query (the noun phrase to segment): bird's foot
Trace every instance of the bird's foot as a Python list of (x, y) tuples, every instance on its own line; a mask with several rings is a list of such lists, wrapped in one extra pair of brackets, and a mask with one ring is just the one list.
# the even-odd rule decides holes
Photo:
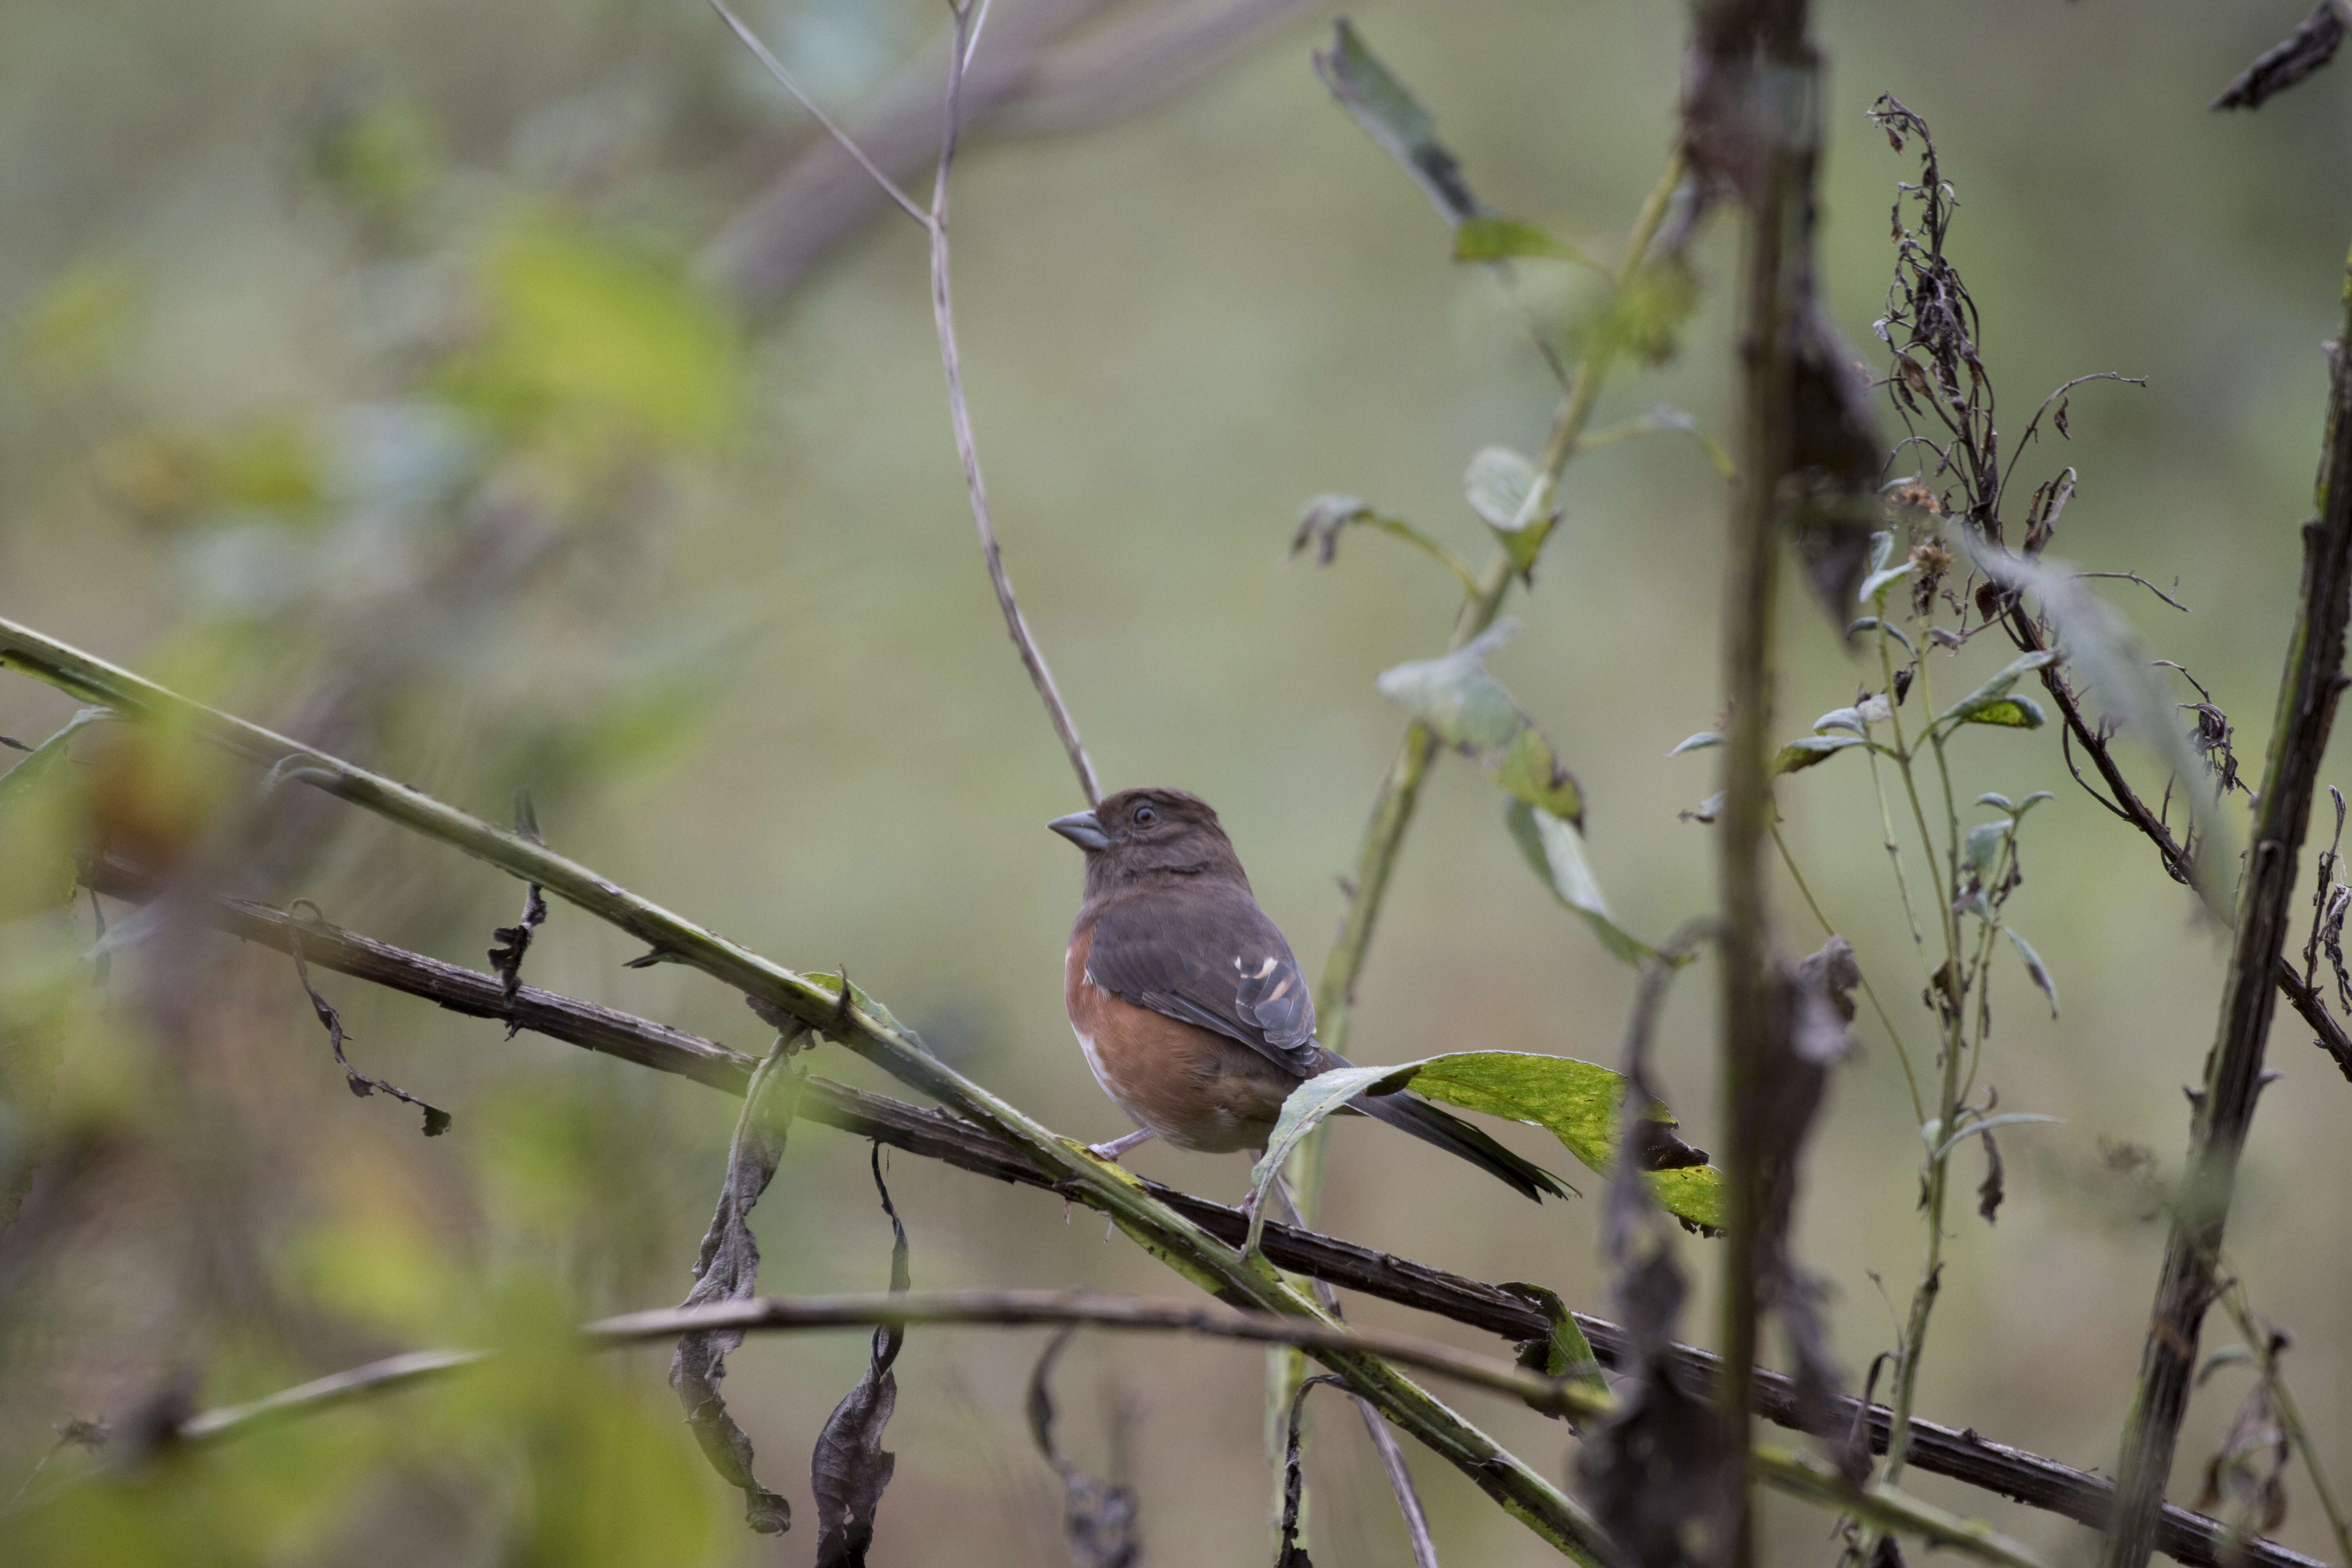
[(1106, 1142), (1088, 1145), (1087, 1152), (1108, 1163), (1118, 1163), (1124, 1153), (1157, 1135), (1147, 1128)]

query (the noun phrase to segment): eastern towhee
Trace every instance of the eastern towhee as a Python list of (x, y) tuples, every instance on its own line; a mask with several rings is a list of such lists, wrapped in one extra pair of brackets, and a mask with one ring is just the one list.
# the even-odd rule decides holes
[[(1317, 1042), (1310, 989), (1280, 931), (1255, 900), (1243, 868), (1213, 808), (1189, 793), (1149, 787), (1118, 792), (1092, 810), (1058, 818), (1047, 826), (1086, 851), (1086, 890), (1065, 962), (1067, 1014), (1097, 1080), (1140, 1130), (1094, 1149), (1110, 1160), (1155, 1135), (1183, 1150), (1213, 1152), (1264, 1149), (1287, 1095), (1306, 1079), (1351, 1065)], [(1471, 1125), (1407, 1091), (1360, 1096), (1349, 1107), (1467, 1160), (1528, 1196), (1566, 1195), (1557, 1179)]]

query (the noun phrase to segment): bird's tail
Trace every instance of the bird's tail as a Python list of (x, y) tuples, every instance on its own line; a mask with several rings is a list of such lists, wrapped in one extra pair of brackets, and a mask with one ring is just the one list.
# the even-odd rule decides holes
[(1528, 1197), (1538, 1201), (1546, 1194), (1565, 1198), (1570, 1192), (1555, 1175), (1517, 1154), (1477, 1128), (1423, 1100), (1402, 1091), (1358, 1097), (1350, 1107), (1469, 1162)]

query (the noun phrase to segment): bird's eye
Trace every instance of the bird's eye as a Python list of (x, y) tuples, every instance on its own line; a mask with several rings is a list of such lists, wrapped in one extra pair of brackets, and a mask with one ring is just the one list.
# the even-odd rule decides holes
[(1136, 807), (1131, 816), (1132, 822), (1139, 826), (1148, 826), (1157, 821), (1159, 815), (1153, 807), (1146, 805)]

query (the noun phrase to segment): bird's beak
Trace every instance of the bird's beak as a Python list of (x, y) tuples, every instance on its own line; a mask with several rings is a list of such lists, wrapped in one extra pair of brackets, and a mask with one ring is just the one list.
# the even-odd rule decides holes
[(1047, 824), (1048, 827), (1089, 853), (1106, 849), (1109, 843), (1094, 812), (1090, 810), (1056, 818)]

